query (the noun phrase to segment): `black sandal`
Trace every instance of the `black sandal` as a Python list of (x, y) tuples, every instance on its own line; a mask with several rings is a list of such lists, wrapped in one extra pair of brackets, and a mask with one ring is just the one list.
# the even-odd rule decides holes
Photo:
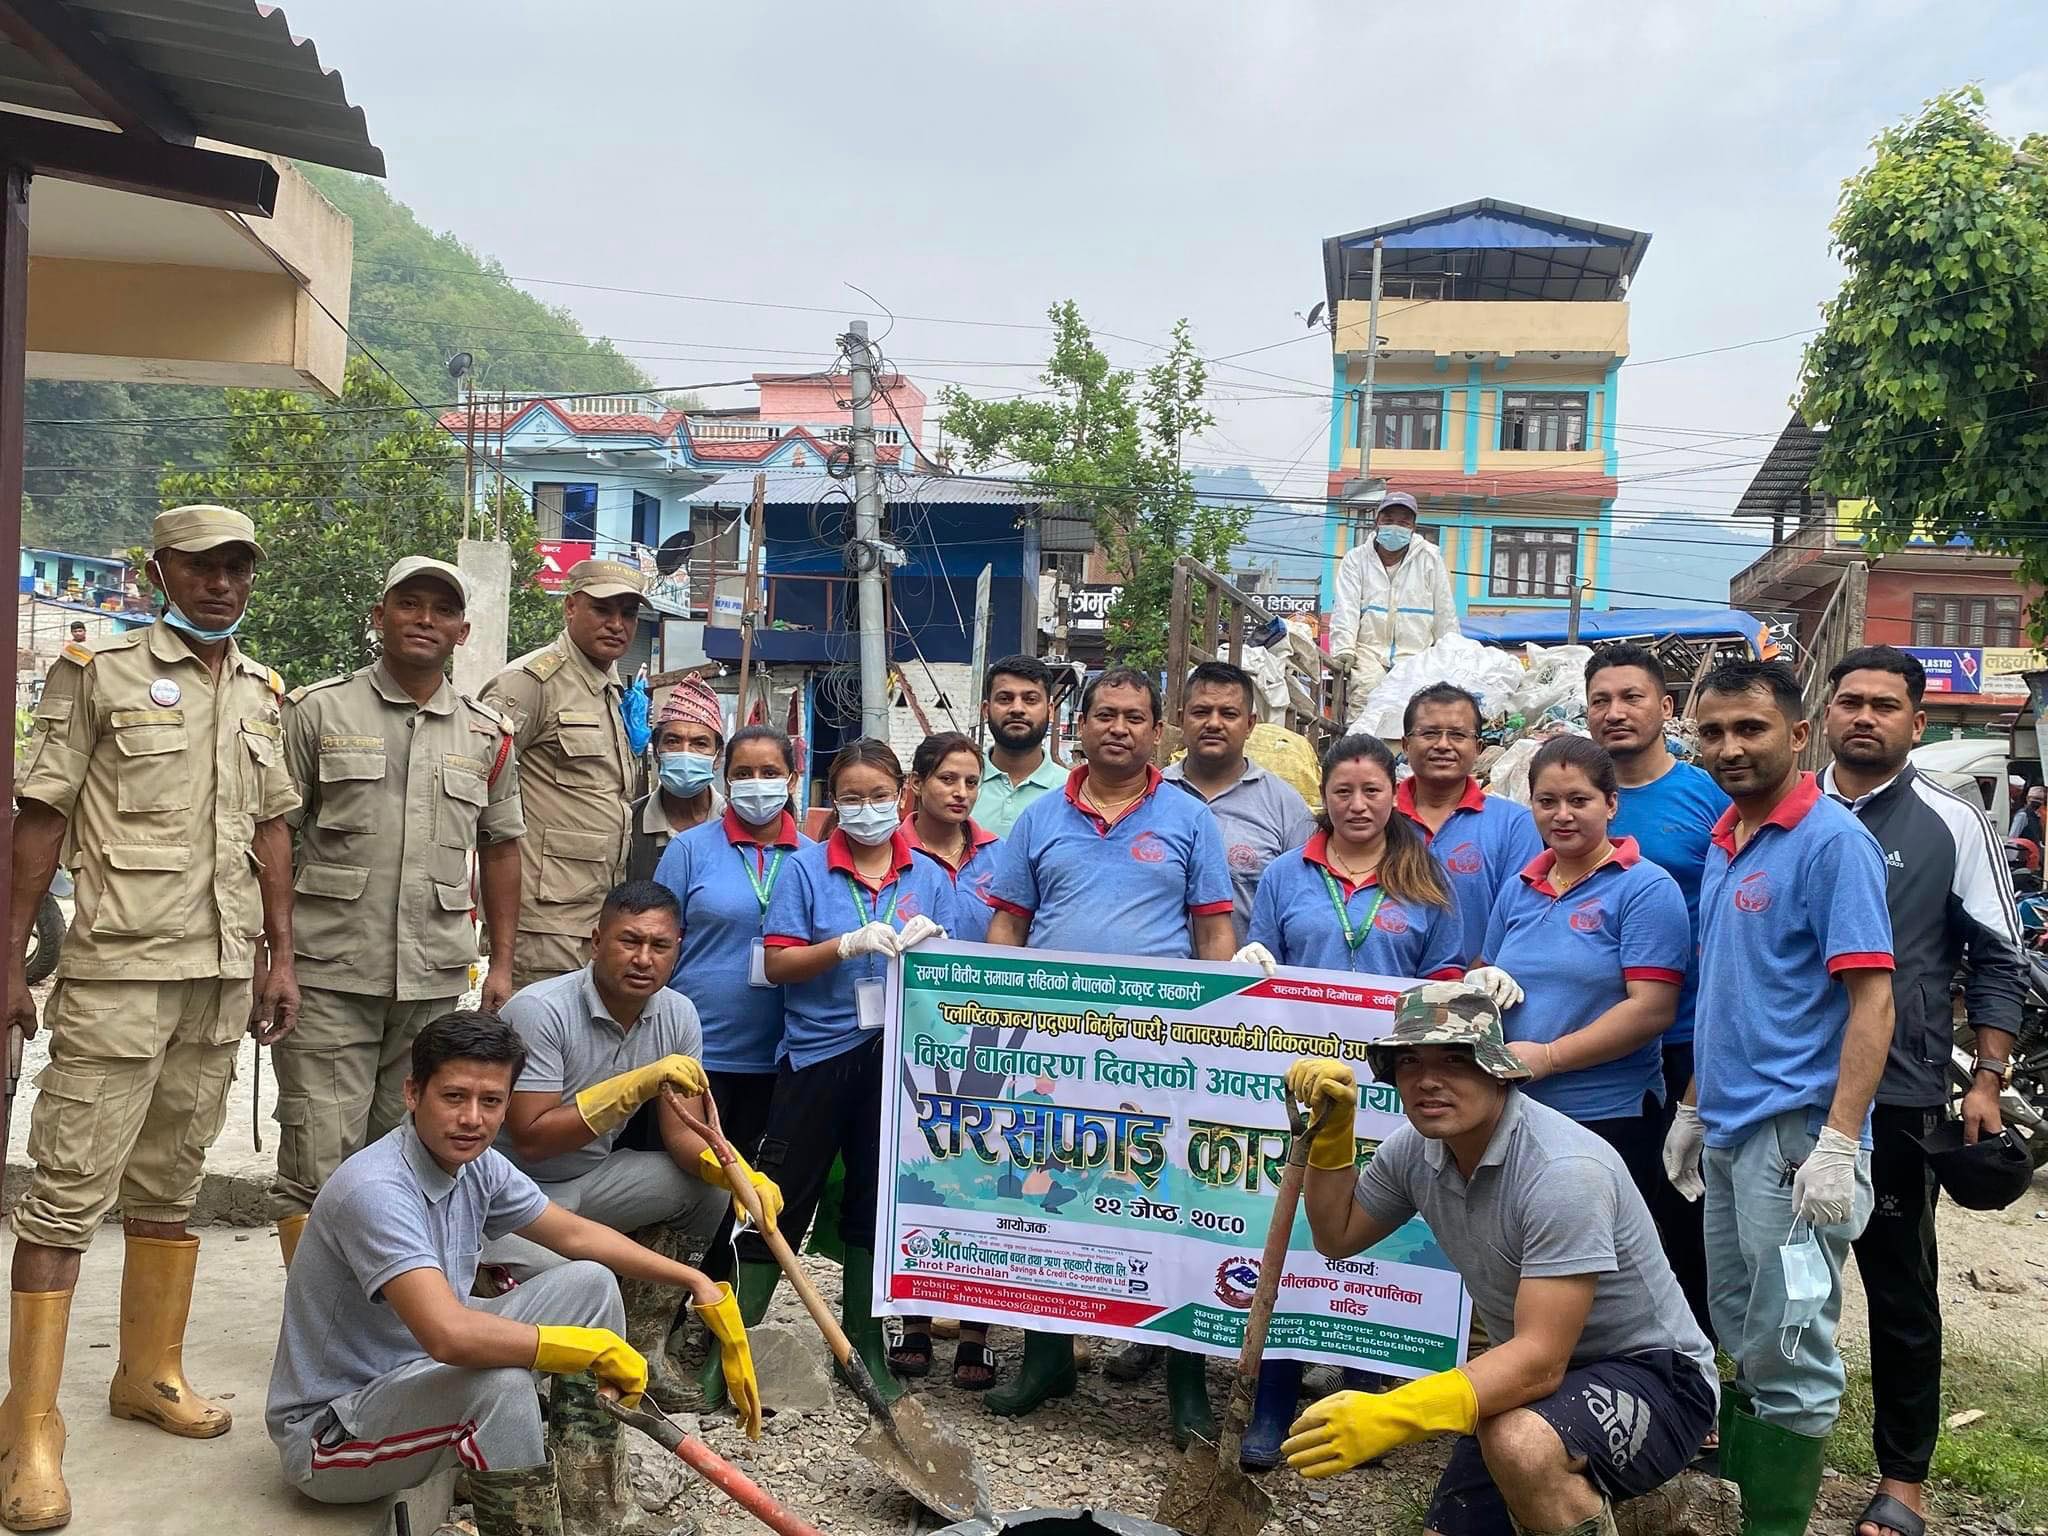
[(888, 1351), (888, 1360), (891, 1371), (896, 1375), (908, 1378), (924, 1378), (930, 1374), (933, 1358), (933, 1341), (929, 1331), (905, 1329), (900, 1342)]
[(1900, 1536), (1925, 1536), (1926, 1524), (1924, 1517), (1914, 1512), (1901, 1501), (1888, 1494), (1878, 1493), (1871, 1500), (1852, 1528), (1851, 1536), (1867, 1524), (1895, 1532)]
[[(986, 1391), (996, 1383), (996, 1358), (986, 1342), (963, 1339), (956, 1346), (952, 1375), (952, 1385), (962, 1390), (972, 1392)], [(984, 1372), (982, 1379), (963, 1379), (963, 1370)]]

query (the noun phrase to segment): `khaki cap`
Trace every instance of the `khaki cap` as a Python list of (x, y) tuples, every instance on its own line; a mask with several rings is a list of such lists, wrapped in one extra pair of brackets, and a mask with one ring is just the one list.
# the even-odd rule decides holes
[(406, 581), (415, 577), (424, 576), (443, 582), (453, 590), (466, 609), (469, 593), (465, 577), (457, 567), (444, 561), (425, 556), (414, 555), (401, 558), (390, 567), (382, 591), (385, 596)]
[(1393, 1083), (1393, 1058), (1402, 1047), (1424, 1045), (1460, 1046), (1470, 1049), (1479, 1068), (1501, 1081), (1514, 1082), (1530, 1078), (1531, 1072), (1505, 1045), (1498, 1007), (1483, 989), (1462, 981), (1425, 982), (1402, 993), (1396, 1003), (1393, 1032), (1366, 1045), (1366, 1052), (1375, 1077), (1385, 1083)]
[(230, 543), (240, 543), (249, 547), (258, 559), (264, 557), (252, 521), (244, 514), (223, 506), (208, 504), (192, 504), (157, 513), (152, 524), (152, 552), (174, 550), (197, 553)]
[(568, 594), (582, 593), (599, 599), (628, 595), (645, 596), (646, 579), (637, 566), (609, 560), (587, 559), (576, 563), (568, 573), (566, 590)]

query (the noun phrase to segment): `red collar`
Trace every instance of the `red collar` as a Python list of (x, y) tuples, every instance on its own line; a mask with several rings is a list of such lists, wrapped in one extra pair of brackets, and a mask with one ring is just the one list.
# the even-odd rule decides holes
[[(799, 839), (795, 818), (786, 810), (779, 818), (774, 835), (767, 841), (774, 846), (789, 848), (798, 847)], [(757, 843), (756, 839), (728, 805), (722, 817), (722, 823), (729, 842), (735, 845)]]
[[(1095, 824), (1099, 832), (1106, 834), (1112, 827), (1098, 812), (1082, 802), (1080, 796), (1089, 770), (1084, 762), (1071, 770), (1065, 789), (1065, 795), (1070, 805)], [(1119, 818), (1119, 822), (1126, 819), (1156, 791), (1164, 780), (1158, 767), (1148, 763), (1146, 769), (1146, 786), (1144, 792)]]
[[(1821, 792), (1817, 775), (1801, 771), (1793, 788), (1778, 804), (1757, 830), (1767, 825), (1789, 830), (1795, 827), (1821, 798)], [(1739, 821), (1738, 809), (1732, 804), (1722, 815), (1712, 831), (1711, 838), (1713, 843), (1727, 853), (1731, 860), (1736, 856), (1735, 830)]]
[(902, 823), (902, 832), (910, 847), (925, 853), (957, 877), (960, 870), (972, 863), (976, 854), (987, 845), (1000, 841), (998, 835), (981, 827), (970, 819), (967, 823), (968, 844), (959, 866), (954, 866), (941, 854), (923, 844), (916, 831), (914, 818), (909, 818)]
[(1318, 829), (1303, 847), (1301, 854), (1304, 861), (1323, 870), (1338, 882), (1347, 898), (1356, 891), (1377, 885), (1377, 871), (1368, 874), (1363, 881), (1354, 884), (1331, 864), (1328, 853), (1329, 832)]
[[(1558, 860), (1554, 851), (1547, 849), (1520, 871), (1520, 878), (1540, 893), (1556, 900), (1558, 893), (1548, 880)], [(1641, 861), (1639, 846), (1634, 838), (1625, 836), (1611, 839), (1612, 858), (1587, 876), (1588, 880), (1605, 868), (1614, 867), (1627, 870)], [(1586, 884), (1583, 880), (1571, 889), (1576, 892)]]
[[(1396, 808), (1415, 822), (1428, 834), (1431, 830), (1418, 812), (1416, 802), (1415, 779), (1412, 775), (1396, 785)], [(1454, 811), (1484, 812), (1486, 800), (1485, 792), (1476, 780), (1468, 775), (1463, 795)]]
[(912, 844), (900, 825), (891, 838), (892, 864), (890, 872), (879, 881), (871, 881), (860, 874), (853, 861), (848, 841), (842, 828), (834, 828), (826, 842), (826, 859), (828, 870), (843, 873), (879, 889), (912, 865)]

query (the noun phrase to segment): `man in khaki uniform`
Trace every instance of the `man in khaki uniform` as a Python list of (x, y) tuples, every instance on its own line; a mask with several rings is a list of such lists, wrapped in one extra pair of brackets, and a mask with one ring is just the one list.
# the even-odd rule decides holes
[(512, 948), (519, 908), (520, 795), (509, 720), (451, 688), (445, 668), (468, 634), (466, 581), (455, 565), (411, 555), (394, 564), (369, 622), (381, 641), (381, 659), (366, 668), (294, 690), (285, 717), (285, 758), (303, 803), (288, 819), (296, 830), (295, 941), (303, 998), (298, 1027), (275, 1052), (281, 1137), (272, 1201), (287, 1266), (319, 1189), (344, 1159), (401, 1123), (412, 1040), (428, 1021), (457, 1009), (478, 954), (468, 860), (475, 850), (492, 951), (482, 989), (482, 1008), (493, 1013), (512, 995)]
[[(149, 573), (167, 606), (151, 627), (64, 649), (37, 707), (14, 827), (7, 1023), (30, 1037), (38, 1025), (23, 966), (27, 933), (61, 856), (75, 878), (77, 907), (47, 1012), (52, 1038), (27, 1141), (35, 1175), (11, 1218), (18, 1241), (12, 1265), (8, 1397), (0, 1409), (0, 1521), (15, 1530), (49, 1529), (70, 1518), (62, 1469), (64, 1425), (56, 1407), (70, 1307), (81, 1255), (118, 1199), (127, 1237), (111, 1412), (193, 1439), (221, 1435), (232, 1425), (228, 1409), (197, 1394), (182, 1372), (181, 1353), (199, 1247), (184, 1226), (201, 1181), (203, 1154), (222, 1128), (239, 1036), (254, 1027), (266, 1043), (288, 1033), (297, 1016), (287, 815), (299, 805), (282, 754), (281, 680), (234, 645), (261, 553), (249, 518), (225, 508), (200, 504), (157, 515)], [(255, 981), (257, 939), (265, 940), (271, 961)]]
[(623, 687), (614, 663), (629, 649), (637, 624), (646, 581), (636, 567), (612, 561), (586, 559), (569, 570), (563, 630), (551, 643), (512, 662), (484, 691), (483, 702), (513, 718), (527, 834), (520, 846), (520, 912), (514, 957), (514, 990), (581, 968), (590, 959), (590, 939), (607, 892), (623, 878), (630, 836), (630, 807), (637, 794), (638, 766), (619, 711)]

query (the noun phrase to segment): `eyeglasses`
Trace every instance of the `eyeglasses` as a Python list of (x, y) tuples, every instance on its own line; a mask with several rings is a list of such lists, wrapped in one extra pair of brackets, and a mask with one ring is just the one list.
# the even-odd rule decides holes
[(1444, 743), (1456, 746), (1463, 746), (1477, 739), (1473, 733), (1453, 728), (1419, 728), (1410, 733), (1411, 739), (1426, 744)]
[(868, 798), (835, 798), (833, 802), (834, 807), (843, 812), (869, 808), (893, 808), (897, 803), (897, 797), (894, 793)]

